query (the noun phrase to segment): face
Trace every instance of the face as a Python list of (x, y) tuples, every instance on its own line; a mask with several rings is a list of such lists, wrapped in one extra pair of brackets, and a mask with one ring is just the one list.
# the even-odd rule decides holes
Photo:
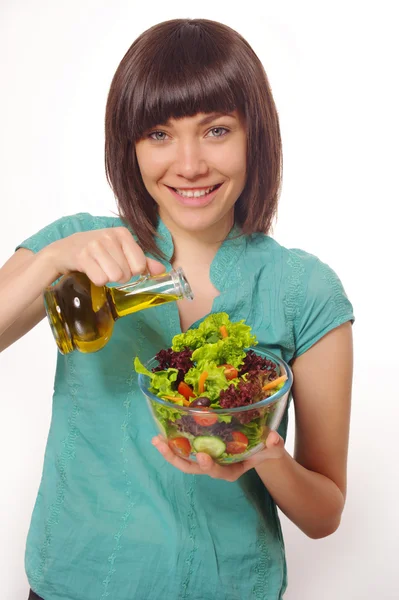
[(237, 111), (227, 114), (198, 114), (192, 117), (171, 120), (148, 131), (136, 145), (136, 155), (145, 187), (158, 205), (160, 217), (172, 231), (184, 231), (197, 232), (229, 230), (233, 223), (234, 215), (234, 205), (244, 188), (246, 177), (246, 132), (244, 124)]

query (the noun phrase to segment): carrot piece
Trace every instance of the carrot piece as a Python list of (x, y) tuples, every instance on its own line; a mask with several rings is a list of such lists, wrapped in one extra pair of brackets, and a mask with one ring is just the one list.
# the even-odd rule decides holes
[(285, 382), (287, 379), (287, 375), (283, 375), (279, 377), (272, 381), (271, 381), (262, 387), (262, 390), (265, 391), (272, 389), (276, 387), (281, 383)]
[(228, 337), (228, 333), (226, 327), (227, 326), (222, 325), (220, 328), (220, 332), (222, 336), (222, 338), (226, 338)]
[(202, 394), (205, 390), (205, 382), (208, 377), (208, 373), (209, 372), (205, 371), (200, 375), (198, 386), (199, 393)]
[[(170, 400), (174, 402), (175, 402), (178, 400), (180, 400), (180, 398), (173, 396), (163, 395), (162, 398), (165, 399)], [(185, 406), (189, 406), (191, 404), (184, 398), (182, 398), (184, 407)]]

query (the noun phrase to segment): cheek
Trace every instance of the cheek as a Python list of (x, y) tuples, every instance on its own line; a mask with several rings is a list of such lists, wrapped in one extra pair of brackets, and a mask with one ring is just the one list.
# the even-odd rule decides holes
[(164, 161), (158, 156), (156, 152), (151, 151), (151, 149), (144, 149), (136, 148), (136, 155), (139, 168), (144, 182), (146, 186), (154, 184), (162, 175), (165, 169)]
[(229, 176), (236, 184), (241, 186), (245, 182), (246, 174), (246, 153), (235, 152), (225, 157), (228, 161)]
[(242, 185), (245, 180), (246, 174), (246, 143), (232, 145), (224, 148), (223, 154), (220, 157), (220, 170), (238, 185)]

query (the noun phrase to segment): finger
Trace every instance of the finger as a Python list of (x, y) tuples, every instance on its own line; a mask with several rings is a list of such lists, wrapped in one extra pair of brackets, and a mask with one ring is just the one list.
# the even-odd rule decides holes
[(211, 477), (216, 478), (224, 478), (229, 473), (223, 473), (222, 468), (218, 464), (214, 462), (211, 456), (205, 453), (197, 453), (196, 456), (197, 462), (203, 474), (206, 474)]
[(266, 448), (270, 449), (275, 448), (279, 446), (284, 446), (284, 442), (280, 435), (275, 431), (270, 431), (266, 440)]
[(128, 231), (125, 229), (120, 238), (122, 250), (124, 254), (129, 265), (130, 270), (132, 275), (136, 275), (144, 273), (147, 269), (147, 260), (145, 256), (143, 251)]
[(205, 453), (197, 453), (196, 458), (203, 474), (206, 474), (212, 478), (221, 479), (231, 482), (236, 481), (245, 471), (243, 463), (239, 463), (225, 466), (215, 463), (209, 455)]
[(183, 472), (189, 474), (200, 474), (201, 472), (200, 468), (194, 463), (188, 461), (178, 456), (169, 448), (168, 444), (164, 442), (161, 438), (157, 436), (152, 439), (152, 443), (168, 463), (177, 468)]
[(153, 275), (157, 275), (161, 274), (165, 271), (165, 267), (163, 264), (156, 260), (149, 258), (147, 258), (147, 267), (151, 274)]
[(111, 282), (118, 282), (123, 276), (123, 270), (118, 263), (109, 252), (107, 248), (98, 240), (94, 240), (89, 244), (88, 252), (97, 263), (102, 270), (108, 277), (106, 283)]
[(130, 267), (127, 259), (120, 244), (118, 244), (116, 240), (111, 237), (105, 237), (103, 241), (105, 247), (108, 253), (109, 253), (121, 270), (122, 274), (119, 278), (114, 280), (115, 282), (126, 283), (131, 279), (132, 275)]
[(79, 271), (85, 273), (90, 280), (97, 286), (102, 286), (109, 282), (109, 277), (95, 258), (86, 251), (83, 254), (79, 263)]
[(270, 458), (270, 449), (265, 448), (261, 450), (252, 456), (241, 463), (243, 470), (243, 474), (249, 470), (258, 466), (266, 460)]
[(265, 447), (249, 458), (242, 463), (245, 468), (245, 472), (252, 468), (256, 468), (262, 463), (271, 459), (282, 459), (286, 454), (284, 439), (275, 431), (271, 431), (268, 436), (265, 443)]
[(165, 271), (165, 267), (159, 261), (146, 257), (142, 249), (137, 243), (131, 233), (125, 228), (119, 228), (115, 230), (121, 243), (122, 249), (130, 267), (132, 275), (140, 274), (148, 272), (153, 275), (161, 274)]
[(212, 472), (215, 473), (215, 464), (211, 457), (208, 454), (204, 453), (197, 453), (196, 456), (197, 463), (199, 466), (202, 472), (211, 476), (212, 476)]

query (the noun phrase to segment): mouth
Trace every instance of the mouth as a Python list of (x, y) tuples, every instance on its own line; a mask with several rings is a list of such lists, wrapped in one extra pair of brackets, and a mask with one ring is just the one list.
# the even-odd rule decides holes
[(176, 200), (181, 204), (185, 206), (196, 207), (200, 207), (208, 205), (216, 194), (217, 190), (223, 185), (221, 183), (205, 188), (174, 188), (170, 186), (166, 186), (170, 191)]
[(202, 198), (208, 195), (220, 187), (223, 184), (217, 184), (206, 188), (190, 188), (192, 189), (184, 188), (170, 188), (176, 193), (184, 198)]

